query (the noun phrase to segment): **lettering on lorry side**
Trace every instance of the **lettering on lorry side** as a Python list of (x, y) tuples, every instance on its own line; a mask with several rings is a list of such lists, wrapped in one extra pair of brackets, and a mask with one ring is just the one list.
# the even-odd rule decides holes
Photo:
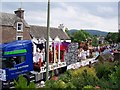
[(30, 65), (23, 65), (25, 66), (21, 66), (17, 68), (16, 67), (9, 69), (10, 71), (20, 69), (28, 67)]
[(28, 67), (30, 65), (26, 65), (18, 67), (18, 69), (20, 69)]
[(16, 68), (12, 68), (8, 70), (10, 70), (10, 71), (18, 69)]
[(27, 70), (22, 70), (24, 71), (20, 71), (11, 73), (11, 75), (24, 73), (29, 71)]

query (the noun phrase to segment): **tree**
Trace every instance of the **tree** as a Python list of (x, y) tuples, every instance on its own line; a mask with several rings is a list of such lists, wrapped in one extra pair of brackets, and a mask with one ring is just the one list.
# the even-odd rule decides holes
[(98, 44), (97, 36), (94, 35), (92, 38), (92, 44), (93, 46), (97, 46)]
[(90, 37), (89, 33), (86, 32), (82, 30), (80, 30), (74, 33), (72, 39), (73, 37), (73, 42), (79, 42), (84, 41), (89, 37)]
[(70, 38), (71, 36), (69, 32), (68, 28), (65, 28), (65, 31)]
[(117, 43), (118, 41), (118, 33), (115, 33), (109, 32), (105, 38), (105, 40), (106, 40), (110, 43)]
[(119, 32), (118, 37), (118, 41), (120, 44), (120, 29)]

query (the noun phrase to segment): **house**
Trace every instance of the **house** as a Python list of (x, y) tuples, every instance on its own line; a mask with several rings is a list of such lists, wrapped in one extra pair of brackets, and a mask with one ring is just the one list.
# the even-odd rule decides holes
[(99, 38), (99, 44), (104, 44), (105, 42), (105, 37), (101, 36)]
[(0, 32), (1, 38), (0, 43), (6, 43), (17, 40), (30, 39), (31, 39), (29, 34), (30, 30), (30, 27), (24, 19), (24, 9), (23, 11), (20, 7), (19, 9), (15, 11), (14, 10), (15, 14), (5, 13), (0, 13), (1, 17), (0, 16), (0, 21), (2, 21), (0, 24)]
[[(43, 39), (47, 40), (47, 27), (34, 25), (30, 25), (25, 21), (24, 14), (24, 10), (20, 8), (17, 8), (19, 9), (13, 12), (16, 14), (5, 13), (1, 12), (0, 14), (1, 14), (0, 20), (2, 21), (0, 24), (0, 32), (1, 38), (0, 43), (6, 43), (17, 40), (29, 40), (33, 38), (39, 39), (41, 38), (45, 38)], [(57, 28), (51, 27), (50, 30), (50, 36), (51, 40), (56, 40), (54, 39), (59, 38), (61, 41), (62, 43), (62, 41), (71, 42), (70, 38), (69, 37), (64, 30)]]
[[(67, 42), (71, 42), (70, 38), (69, 37), (66, 33), (66, 31), (65, 33), (62, 29), (51, 27), (50, 30), (50, 39), (55, 40), (57, 38), (58, 38), (62, 41), (60, 42), (66, 41)], [(45, 37), (43, 38), (47, 40), (47, 27), (41, 26), (30, 25), (30, 32), (31, 36), (37, 38), (37, 39)]]

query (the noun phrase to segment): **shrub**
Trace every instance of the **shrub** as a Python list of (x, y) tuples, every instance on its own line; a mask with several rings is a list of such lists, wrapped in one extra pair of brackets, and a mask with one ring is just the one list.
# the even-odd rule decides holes
[(117, 67), (116, 65), (115, 70), (116, 71), (112, 72), (113, 73), (109, 75), (109, 78), (110, 86), (108, 87), (113, 88), (119, 89), (120, 87), (120, 66)]
[(82, 90), (86, 90), (87, 89), (91, 90), (95, 90), (93, 86), (89, 85), (85, 86), (84, 86)]
[(81, 90), (84, 86), (84, 78), (80, 77), (74, 78), (76, 77), (72, 78), (72, 80), (71, 80), (73, 84), (76, 88)]
[(109, 88), (110, 82), (109, 81), (104, 79), (105, 78), (101, 78), (98, 83), (98, 86), (102, 87), (101, 88), (101, 90), (107, 90)]
[(76, 89), (76, 88), (73, 84), (72, 82), (68, 82), (66, 85), (66, 87), (68, 90), (71, 89)]
[(71, 77), (73, 76), (71, 76), (73, 72), (73, 70), (67, 70), (64, 74), (60, 75), (59, 80), (61, 80), (65, 82), (66, 83), (70, 82), (71, 81)]
[(109, 73), (110, 75), (113, 70), (114, 66), (114, 64), (109, 62), (105, 62), (103, 65), (103, 63), (99, 63), (96, 65), (95, 66), (96, 74), (99, 79), (103, 78), (107, 80), (108, 80), (109, 76)]
[(15, 86), (15, 88), (23, 89), (26, 88), (35, 88), (35, 86), (34, 82), (31, 82), (28, 86), (27, 82), (26, 78), (25, 78), (21, 75), (20, 74), (18, 81), (14, 80)]
[(104, 78), (103, 78), (99, 80), (99, 84), (98, 84), (101, 88), (103, 90), (103, 89), (107, 90), (105, 89), (112, 90), (118, 90), (120, 87), (120, 66), (116, 67), (118, 66), (115, 66), (115, 70), (110, 74), (109, 75), (108, 80), (107, 80)]
[(87, 73), (92, 74), (90, 75), (96, 76), (96, 73), (94, 68), (92, 67), (90, 68), (86, 66), (87, 67), (82, 67), (79, 69), (75, 70), (71, 73), (72, 77), (77, 77), (83, 73), (85, 69), (86, 71), (87, 69)]
[(53, 84), (55, 81), (53, 80), (47, 80), (45, 83), (45, 88), (53, 88), (54, 87)]
[(88, 85), (96, 86), (99, 80), (96, 75), (94, 69), (94, 68), (83, 67), (82, 70), (80, 67), (80, 73), (78, 69), (78, 71), (79, 75), (78, 73), (76, 77), (76, 73), (75, 75), (73, 71), (73, 76), (71, 81), (73, 84), (74, 85), (78, 88), (81, 89), (85, 86)]
[(65, 82), (61, 80), (55, 81), (51, 80), (47, 80), (45, 83), (45, 88), (66, 88), (66, 83)]
[(60, 75), (59, 79), (57, 80), (59, 81), (56, 81), (50, 80), (46, 81), (45, 85), (46, 83), (46, 88), (65, 88), (69, 89), (72, 88), (76, 89), (76, 88), (81, 90), (83, 87), (87, 85), (96, 86), (99, 80), (96, 75), (95, 69), (92, 67), (91, 68), (87, 67), (82, 67), (82, 68), (75, 70), (69, 70), (64, 73), (65, 74)]

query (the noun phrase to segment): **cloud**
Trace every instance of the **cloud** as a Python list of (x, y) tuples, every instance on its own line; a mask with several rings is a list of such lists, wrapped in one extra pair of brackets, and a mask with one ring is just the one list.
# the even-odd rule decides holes
[[(118, 20), (117, 15), (109, 15), (113, 13), (114, 13), (114, 9), (112, 7), (108, 6), (104, 7), (106, 6), (105, 5), (102, 7), (101, 8), (98, 3), (98, 6), (96, 4), (95, 7), (97, 7), (96, 10), (97, 11), (96, 14), (97, 12), (101, 13), (101, 15), (93, 14), (92, 11), (90, 12), (92, 13), (88, 12), (92, 9), (89, 8), (89, 9), (82, 6), (83, 7), (74, 6), (74, 5), (72, 6), (68, 4), (64, 4), (66, 3), (62, 4), (62, 8), (63, 6), (64, 8), (65, 9), (59, 8), (52, 9), (52, 24), (53, 26), (57, 26), (60, 23), (64, 23), (64, 25), (67, 25), (65, 26), (71, 29), (72, 28), (82, 29), (81, 28), (97, 29), (99, 29), (103, 31), (113, 32), (117, 31), (116, 32), (118, 31), (118, 27), (117, 20)], [(108, 7), (108, 11), (104, 9), (106, 8), (107, 9)], [(106, 14), (108, 17), (110, 18), (106, 18)], [(93, 3), (92, 5), (94, 5)]]
[[(117, 13), (118, 15), (117, 8), (117, 3), (113, 2), (77, 2), (52, 2), (50, 12), (51, 12), (50, 17), (50, 26), (53, 27), (58, 27), (59, 24), (63, 23), (65, 26), (66, 27), (70, 29), (74, 28), (79, 29), (99, 29), (97, 30), (116, 32), (118, 31), (118, 18)], [(23, 2), (23, 7), (25, 10), (25, 19), (29, 24), (40, 25), (47, 26), (47, 3), (40, 2), (38, 3), (25, 2), (24, 4)], [(20, 3), (4, 3), (3, 6), (3, 10), (8, 12), (9, 11), (10, 13), (17, 9)]]
[(30, 12), (26, 12), (25, 16), (25, 20), (30, 24), (42, 25), (41, 24), (43, 25), (46, 24), (47, 20), (47, 14), (46, 16), (47, 13), (43, 11), (38, 12), (34, 11), (28, 11)]

